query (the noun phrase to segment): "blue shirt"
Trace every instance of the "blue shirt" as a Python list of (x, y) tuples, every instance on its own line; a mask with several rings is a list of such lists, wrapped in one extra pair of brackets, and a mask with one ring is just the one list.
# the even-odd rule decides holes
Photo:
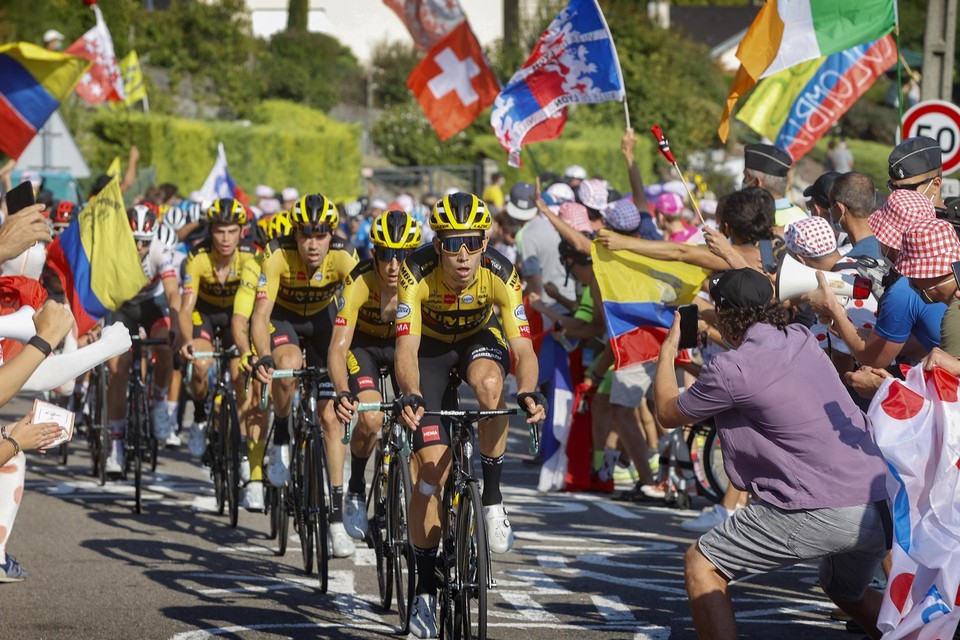
[(766, 502), (786, 510), (857, 506), (886, 498), (886, 466), (869, 431), (866, 417), (849, 396), (832, 364), (808, 329), (794, 323), (782, 331), (771, 325), (759, 323), (749, 327), (739, 348), (717, 354), (702, 370), (695, 383), (678, 397), (678, 410), (695, 421), (713, 417), (718, 430), (725, 470), (734, 487), (752, 492)]
[(883, 260), (879, 242), (873, 234), (858, 241), (845, 256), (846, 258), (869, 257), (879, 260)]
[(915, 336), (927, 351), (940, 344), (941, 322), (947, 308), (943, 303), (926, 304), (911, 287), (906, 277), (900, 277), (892, 286), (887, 287), (880, 301), (876, 326), (874, 330), (877, 335), (891, 342), (905, 343), (911, 334)]

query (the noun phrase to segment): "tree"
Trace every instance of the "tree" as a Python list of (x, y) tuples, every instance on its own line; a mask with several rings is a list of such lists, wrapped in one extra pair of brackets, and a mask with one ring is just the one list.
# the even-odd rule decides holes
[(344, 87), (360, 77), (357, 61), (350, 50), (333, 37), (325, 34), (302, 31), (286, 31), (274, 35), (269, 42), (264, 53), (257, 62), (257, 70), (264, 83), (263, 97), (286, 99), (327, 111), (337, 104)]
[(374, 94), (375, 105), (384, 108), (412, 101), (412, 95), (406, 85), (409, 75), (422, 58), (423, 54), (417, 50), (413, 43), (408, 41), (380, 41), (372, 49), (370, 65), (376, 87)]
[(295, 31), (297, 30), (304, 31), (308, 30), (309, 7), (309, 0), (289, 0), (288, 9), (288, 14), (287, 31)]

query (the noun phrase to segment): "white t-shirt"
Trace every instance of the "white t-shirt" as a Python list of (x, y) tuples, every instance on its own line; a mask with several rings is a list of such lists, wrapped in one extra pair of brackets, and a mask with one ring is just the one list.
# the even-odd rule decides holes
[[(876, 323), (878, 313), (878, 303), (872, 292), (867, 299), (862, 300), (846, 299), (845, 306), (848, 317), (857, 330), (865, 329), (872, 330)], [(842, 339), (836, 335), (829, 332), (828, 328), (821, 324), (819, 321), (809, 329), (817, 339), (822, 349), (827, 350), (831, 348), (839, 353), (850, 354), (850, 349)], [(837, 264), (849, 264), (850, 268), (839, 269), (834, 272), (854, 276), (858, 275), (855, 264), (856, 259), (841, 258)], [(842, 303), (845, 298), (839, 298)]]

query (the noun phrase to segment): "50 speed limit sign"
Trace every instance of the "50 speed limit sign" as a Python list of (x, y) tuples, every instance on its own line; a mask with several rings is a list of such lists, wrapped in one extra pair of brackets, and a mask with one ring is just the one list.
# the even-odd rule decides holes
[(902, 131), (904, 139), (909, 137), (924, 136), (937, 140), (942, 150), (943, 175), (949, 174), (960, 165), (960, 108), (949, 102), (937, 100), (919, 102), (904, 114)]

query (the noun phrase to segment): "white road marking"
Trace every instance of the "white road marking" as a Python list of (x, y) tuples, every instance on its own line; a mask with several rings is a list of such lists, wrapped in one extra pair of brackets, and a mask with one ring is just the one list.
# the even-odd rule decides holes
[(615, 595), (591, 595), (591, 598), (597, 610), (604, 619), (610, 622), (625, 622), (634, 621), (635, 617), (630, 609), (622, 602), (621, 598)]
[(376, 553), (374, 549), (371, 549), (364, 546), (362, 547), (358, 546), (354, 558), (354, 564), (357, 566), (376, 566)]
[(560, 620), (544, 608), (540, 603), (535, 601), (529, 593), (514, 591), (497, 591), (498, 595), (502, 597), (504, 601), (514, 608), (518, 613), (512, 614), (493, 608), (488, 607), (488, 615), (492, 617), (514, 619), (528, 622), (551, 623), (556, 623)]

